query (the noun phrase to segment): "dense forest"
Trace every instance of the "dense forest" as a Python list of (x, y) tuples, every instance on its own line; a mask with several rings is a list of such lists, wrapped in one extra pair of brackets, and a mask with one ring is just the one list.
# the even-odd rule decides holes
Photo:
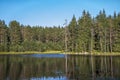
[(35, 51), (39, 51), (41, 52), (49, 50), (65, 51), (65, 49), (69, 52), (90, 52), (94, 51), (105, 52), (120, 52), (120, 13), (116, 14), (118, 13), (114, 12), (113, 15), (106, 16), (105, 10), (100, 11), (98, 15), (95, 18), (91, 17), (90, 13), (84, 10), (81, 17), (77, 20), (74, 14), (73, 17), (71, 21), (65, 25), (63, 26), (53, 26), (51, 27), (37, 26), (23, 25), (18, 22), (15, 20), (11, 21), (7, 26), (4, 20), (0, 20), (0, 51), (3, 52), (16, 51), (14, 52)]

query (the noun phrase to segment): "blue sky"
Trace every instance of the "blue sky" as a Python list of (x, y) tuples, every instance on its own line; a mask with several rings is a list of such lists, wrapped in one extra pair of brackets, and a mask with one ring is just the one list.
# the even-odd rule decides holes
[(105, 9), (107, 15), (113, 15), (114, 11), (116, 11), (116, 13), (120, 12), (120, 0), (0, 0), (0, 19), (5, 21), (7, 25), (11, 20), (16, 20), (22, 24), (26, 25), (30, 24), (28, 25), (34, 26), (32, 25), (49, 26), (55, 26), (53, 25), (59, 26), (57, 25), (63, 26), (66, 18), (69, 22), (74, 14), (75, 15), (77, 19), (81, 16), (83, 10), (89, 11), (92, 16), (96, 16), (99, 12), (101, 10)]

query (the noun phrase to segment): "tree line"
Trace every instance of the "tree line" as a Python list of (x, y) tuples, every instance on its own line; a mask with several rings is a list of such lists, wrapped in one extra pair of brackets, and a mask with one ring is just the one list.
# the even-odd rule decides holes
[(67, 50), (66, 51), (70, 52), (90, 52), (94, 51), (107, 52), (120, 52), (120, 13), (117, 14), (115, 11), (113, 15), (106, 16), (105, 10), (100, 11), (98, 15), (96, 17), (92, 18), (89, 12), (88, 12), (84, 10), (82, 13), (82, 15), (77, 21), (75, 15), (73, 15), (73, 17), (71, 21), (65, 26), (55, 26), (51, 27), (37, 26), (23, 25), (16, 21), (17, 20), (10, 21), (9, 25), (6, 25), (5, 21), (4, 20), (0, 20), (0, 50), (1, 52), (12, 51), (17, 51), (15, 52), (24, 51), (39, 51), (41, 52), (49, 50), (54, 50), (65, 51), (65, 47), (66, 47)]

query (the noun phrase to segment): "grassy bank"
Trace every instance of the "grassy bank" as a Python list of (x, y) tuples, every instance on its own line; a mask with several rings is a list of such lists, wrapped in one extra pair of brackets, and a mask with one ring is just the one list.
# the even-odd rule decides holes
[(0, 52), (0, 55), (5, 54), (51, 54), (60, 53), (64, 53), (61, 51), (47, 51), (43, 52), (33, 51), (26, 51), (24, 52)]
[(120, 52), (111, 52), (113, 53), (107, 52), (102, 52), (104, 53), (100, 52), (96, 52), (98, 53), (94, 53), (91, 55), (96, 55), (100, 56), (98, 55), (105, 56), (118, 56), (116, 55), (120, 56)]
[(63, 54), (74, 55), (87, 55), (100, 56), (120, 56), (120, 52), (111, 52), (113, 53), (107, 52), (95, 52), (91, 53), (87, 52), (80, 53), (82, 52), (78, 53), (80, 52), (77, 53), (71, 52), (67, 52)]

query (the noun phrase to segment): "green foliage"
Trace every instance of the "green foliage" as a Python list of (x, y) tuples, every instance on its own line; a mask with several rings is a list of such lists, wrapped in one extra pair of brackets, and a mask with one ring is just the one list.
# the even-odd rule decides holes
[(0, 51), (9, 51), (9, 36), (8, 29), (4, 21), (0, 20)]
[(10, 26), (9, 30), (10, 28), (10, 39), (11, 43), (13, 46), (17, 44), (20, 45), (22, 41), (21, 27), (19, 23), (20, 22), (15, 21), (11, 21), (9, 25)]
[(77, 22), (75, 16), (73, 15), (72, 21), (70, 23), (68, 27), (69, 36), (68, 40), (70, 41), (68, 41), (69, 45), (68, 43), (69, 49), (69, 51), (73, 51), (71, 52), (75, 51), (76, 43), (77, 37), (77, 33), (76, 35), (77, 31)]
[(81, 18), (79, 18), (78, 23), (78, 32), (79, 30), (78, 35), (78, 39), (79, 49), (77, 49), (83, 52), (89, 51), (90, 41), (91, 37), (90, 33), (91, 34), (90, 30), (92, 26), (92, 20), (89, 13), (85, 11), (84, 10)]

